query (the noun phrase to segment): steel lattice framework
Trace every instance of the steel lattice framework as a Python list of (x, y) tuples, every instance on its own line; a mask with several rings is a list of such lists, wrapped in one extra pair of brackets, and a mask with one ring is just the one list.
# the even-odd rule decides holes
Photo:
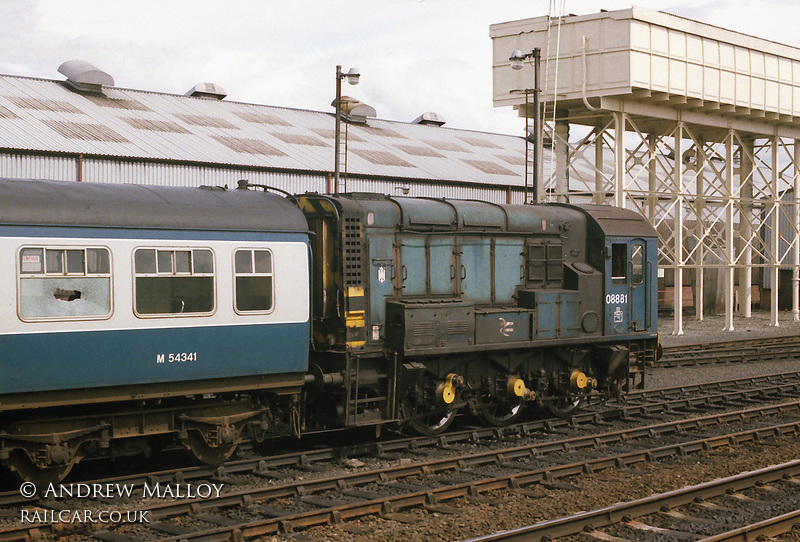
[[(771, 325), (779, 326), (779, 272), (791, 270), (792, 319), (800, 318), (800, 49), (790, 47), (662, 13), (635, 8), (583, 16), (541, 17), (491, 26), (494, 50), (494, 105), (513, 105), (526, 119), (536, 116), (528, 95), (541, 91), (546, 139), (553, 149), (550, 167), (537, 163), (539, 178), (538, 200), (610, 204), (636, 210), (658, 230), (660, 238), (660, 266), (674, 282), (674, 334), (683, 334), (684, 285), (693, 287), (695, 313), (699, 319), (710, 311), (725, 311), (725, 330), (733, 330), (735, 312), (750, 318), (754, 278), (770, 291)], [(531, 65), (514, 72), (505, 57), (512, 49), (525, 50), (542, 50), (544, 86), (534, 90)], [(579, 124), (584, 137), (570, 142), (570, 128)]]
[[(660, 133), (644, 131), (635, 117), (621, 111), (597, 116), (601, 122), (579, 141), (570, 143), (552, 124), (546, 132), (551, 136), (556, 154), (565, 153), (567, 169), (545, 168), (553, 172), (543, 178), (540, 196), (542, 200), (611, 204), (635, 210), (648, 219), (660, 236), (660, 266), (673, 272), (675, 286), (686, 282), (684, 272), (689, 269), (693, 273), (695, 313), (699, 319), (712, 307), (704, 307), (704, 299), (711, 297), (704, 290), (708, 273), (721, 277), (727, 330), (733, 330), (733, 316), (738, 308), (742, 316), (749, 317), (751, 313), (751, 289), (736, 287), (736, 272), (739, 284), (753, 284), (753, 269), (770, 269), (769, 279), (771, 324), (778, 325), (778, 269), (791, 268), (793, 273), (792, 292), (793, 320), (800, 320), (798, 289), (800, 264), (800, 220), (798, 216), (800, 188), (800, 141), (772, 136), (757, 138), (758, 134), (731, 129), (713, 134), (713, 139), (703, 127), (677, 121)], [(683, 289), (675, 287), (675, 334), (683, 333)], [(594, 170), (594, 178), (586, 178), (586, 168)], [(569, 116), (558, 119), (555, 123), (569, 121)]]

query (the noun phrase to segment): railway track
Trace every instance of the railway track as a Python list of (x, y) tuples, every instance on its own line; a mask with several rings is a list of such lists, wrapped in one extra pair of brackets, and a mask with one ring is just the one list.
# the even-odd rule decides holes
[(650, 366), (661, 368), (684, 366), (717, 364), (722, 363), (737, 363), (759, 361), (776, 361), (800, 358), (800, 336), (782, 336), (751, 339), (744, 339), (687, 345), (675, 345), (663, 348), (663, 356)]
[[(395, 442), (373, 443), (378, 457), (351, 472), (327, 476), (318, 471), (356, 451), (356, 447), (271, 458), (230, 462), (223, 469), (150, 473), (144, 481), (116, 480), (120, 484), (224, 484), (227, 490), (218, 497), (187, 499), (146, 505), (122, 502), (116, 504), (134, 513), (146, 513), (150, 523), (88, 532), (95, 539), (117, 542), (173, 536), (175, 540), (226, 540), (257, 537), (272, 533), (288, 534), (295, 530), (375, 513), (402, 520), (397, 511), (417, 505), (434, 510), (443, 502), (458, 496), (481, 498), (486, 492), (501, 489), (520, 491), (537, 482), (554, 483), (566, 476), (683, 454), (738, 442), (757, 440), (778, 434), (797, 434), (799, 422), (793, 420), (736, 433), (692, 439), (689, 433), (743, 420), (759, 420), (763, 424), (773, 416), (798, 416), (800, 401), (788, 401), (779, 406), (755, 408), (696, 417), (697, 409), (715, 410), (730, 407), (733, 401), (748, 403), (798, 395), (797, 374), (756, 378), (756, 389), (731, 391), (738, 381), (719, 383), (703, 398), (675, 397), (688, 391), (684, 388), (640, 392), (631, 398), (633, 403), (603, 412), (588, 412), (567, 420), (543, 420), (500, 430), (474, 429), (427, 439), (400, 439)], [(0, 529), (0, 540), (25, 540), (34, 530), (39, 534), (80, 532), (86, 525), (38, 524)], [(627, 423), (638, 415), (644, 418), (666, 412), (676, 413), (688, 409), (694, 417), (664, 423), (597, 432), (617, 420)], [(73, 503), (43, 499), (33, 504), (36, 509), (57, 510), (72, 507)], [(669, 444), (649, 445), (647, 440), (680, 439)], [(617, 447), (598, 456), (593, 450), (598, 447)], [(280, 468), (293, 465), (289, 472)]]
[[(236, 475), (251, 474), (263, 480), (277, 479), (303, 472), (314, 472), (319, 466), (361, 457), (390, 457), (394, 454), (408, 453), (417, 454), (437, 447), (524, 438), (542, 439), (559, 432), (578, 427), (605, 427), (614, 422), (635, 423), (638, 418), (644, 419), (687, 410), (718, 410), (800, 395), (800, 371), (683, 386), (646, 390), (636, 390), (628, 394), (622, 403), (613, 402), (593, 405), (569, 418), (552, 418), (532, 420), (501, 428), (470, 427), (436, 436), (397, 437), (389, 440), (367, 440), (347, 445), (318, 447), (262, 456), (258, 455), (230, 461), (220, 467), (202, 466), (185, 466), (131, 475), (89, 480), (75, 480), (87, 483), (139, 485), (158, 483), (185, 482)], [(0, 493), (0, 506), (15, 506), (27, 502), (16, 488)]]
[[(637, 533), (645, 533), (665, 539), (684, 540), (690, 539), (711, 542), (759, 540), (784, 534), (800, 524), (800, 511), (796, 504), (800, 499), (800, 460), (720, 479), (595, 510), (473, 539), (467, 542), (553, 541), (581, 533), (594, 539), (612, 542), (626, 542), (637, 538)], [(739, 524), (733, 530), (730, 524)], [(746, 513), (738, 508), (747, 507)]]

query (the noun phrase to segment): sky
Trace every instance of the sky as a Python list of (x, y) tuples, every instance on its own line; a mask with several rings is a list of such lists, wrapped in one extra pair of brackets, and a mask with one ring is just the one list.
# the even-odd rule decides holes
[[(356, 87), (344, 86), (342, 92), (374, 107), (380, 119), (410, 121), (430, 110), (444, 117), (449, 127), (509, 134), (523, 134), (524, 122), (511, 107), (494, 108), (492, 102), (490, 24), (547, 15), (584, 14), (628, 8), (633, 4), (623, 0), (340, 0), (139, 0), (128, 2), (101, 0), (0, 0), (0, 73), (62, 80), (56, 68), (66, 60), (85, 60), (113, 76), (117, 87), (182, 94), (201, 82), (213, 82), (228, 91), (227, 100), (330, 112), (335, 93), (335, 65), (358, 68), (362, 78)], [(800, 2), (781, 0), (640, 0), (634, 5), (677, 15), (800, 48), (800, 36), (793, 21), (800, 20)]]

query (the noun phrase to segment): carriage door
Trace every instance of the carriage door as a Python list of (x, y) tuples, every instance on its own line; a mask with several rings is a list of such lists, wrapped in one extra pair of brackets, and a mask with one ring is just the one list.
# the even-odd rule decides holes
[(646, 288), (647, 283), (646, 244), (642, 239), (609, 239), (610, 243), (607, 247), (607, 260), (606, 267), (607, 275), (605, 303), (605, 313), (607, 325), (607, 333), (617, 334), (645, 330), (647, 325)]

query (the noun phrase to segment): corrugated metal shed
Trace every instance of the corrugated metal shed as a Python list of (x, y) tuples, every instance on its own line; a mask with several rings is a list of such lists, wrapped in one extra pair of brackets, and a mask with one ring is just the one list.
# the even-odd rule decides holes
[[(147, 181), (162, 184), (194, 184), (200, 167), (211, 178), (222, 169), (267, 170), (292, 177), (277, 179), (294, 185), (289, 189), (312, 189), (294, 177), (303, 173), (316, 177), (313, 189), (319, 189), (319, 176), (333, 171), (334, 114), (109, 87), (104, 87), (102, 95), (75, 92), (62, 81), (0, 75), (0, 145), (6, 155), (0, 158), (2, 176), (25, 176), (24, 155), (47, 155), (47, 178), (63, 178), (64, 171), (76, 167), (52, 157), (64, 154), (81, 157), (81, 180), (108, 182), (131, 182), (133, 176), (142, 175)], [(347, 173), (351, 176), (507, 186), (521, 186), (524, 182), (524, 140), (518, 137), (419, 124), (370, 119), (366, 125), (347, 124)], [(138, 174), (122, 165), (137, 162)]]

